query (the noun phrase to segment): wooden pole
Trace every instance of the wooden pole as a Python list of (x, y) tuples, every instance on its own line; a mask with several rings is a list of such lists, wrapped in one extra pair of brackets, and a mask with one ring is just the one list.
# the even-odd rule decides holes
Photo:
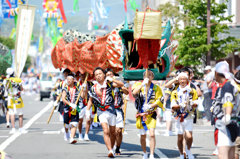
[[(47, 123), (49, 123), (53, 114), (53, 113), (57, 106), (54, 106), (48, 119)], [(58, 103), (61, 98), (62, 94), (62, 92), (61, 92), (58, 97), (56, 101)], [(65, 82), (63, 88), (67, 85), (66, 84)]]
[[(80, 98), (81, 94), (83, 90), (81, 87), (81, 89), (77, 99), (75, 103), (77, 105), (78, 102)], [(87, 73), (84, 81), (85, 85), (87, 83), (88, 75), (90, 74)]]
[[(128, 95), (127, 95), (124, 100), (124, 109), (123, 107), (124, 111), (123, 109), (124, 115), (123, 126), (122, 133), (124, 133), (125, 125), (126, 117), (127, 103), (127, 99)], [(129, 81), (126, 82), (129, 83)]]

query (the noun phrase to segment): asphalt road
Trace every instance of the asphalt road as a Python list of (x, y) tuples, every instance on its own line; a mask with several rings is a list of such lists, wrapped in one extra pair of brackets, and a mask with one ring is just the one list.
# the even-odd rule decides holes
[[(9, 154), (12, 158), (17, 159), (56, 159), (54, 158), (63, 159), (69, 158), (74, 159), (80, 158), (83, 159), (95, 159), (107, 158), (108, 151), (107, 150), (103, 140), (103, 133), (101, 127), (95, 128), (89, 132), (90, 141), (78, 141), (76, 144), (72, 145), (63, 140), (63, 134), (61, 131), (63, 124), (59, 120), (59, 114), (55, 112), (50, 123), (46, 123), (49, 115), (52, 109), (52, 104), (50, 99), (45, 99), (40, 103), (38, 95), (33, 95), (31, 96), (23, 96), (25, 106), (24, 111), (24, 126), (29, 132), (26, 134), (21, 134), (18, 132), (14, 134), (9, 134), (10, 129), (6, 129), (6, 122), (4, 117), (0, 117), (0, 150), (3, 150)], [(134, 105), (129, 102), (127, 109), (127, 117), (125, 131), (123, 138), (123, 142), (121, 147), (122, 155), (115, 158), (142, 158), (142, 152), (140, 144), (139, 132), (135, 126), (135, 115), (136, 111)], [(195, 158), (204, 159), (213, 159), (218, 158), (211, 154), (215, 150), (213, 134), (214, 128), (211, 126), (202, 125), (194, 125), (194, 146), (191, 151)], [(155, 158), (174, 159), (180, 158), (178, 150), (174, 148), (177, 144), (177, 137), (176, 135), (168, 137), (160, 136), (164, 133), (165, 127), (156, 127), (156, 141)], [(16, 122), (16, 126), (18, 127), (18, 122)]]

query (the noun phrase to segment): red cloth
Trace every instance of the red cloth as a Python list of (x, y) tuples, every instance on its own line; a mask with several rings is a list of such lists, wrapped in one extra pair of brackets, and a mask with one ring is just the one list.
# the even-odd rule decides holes
[(211, 85), (212, 91), (212, 95), (211, 99), (213, 100), (215, 96), (216, 91), (218, 87), (217, 83), (213, 81)]
[(160, 45), (159, 43), (159, 39), (139, 39), (138, 42), (138, 49), (139, 59), (141, 59), (142, 63), (144, 68), (148, 68), (148, 61), (152, 61), (154, 65), (156, 63), (159, 52)]

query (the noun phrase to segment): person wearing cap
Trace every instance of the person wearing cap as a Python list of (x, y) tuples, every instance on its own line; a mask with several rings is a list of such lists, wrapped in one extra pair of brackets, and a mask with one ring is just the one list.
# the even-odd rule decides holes
[[(118, 88), (114, 88), (114, 104), (116, 111), (117, 115), (116, 120), (116, 144), (115, 155), (120, 155), (120, 148), (122, 141), (122, 130), (124, 127), (123, 120), (124, 122), (124, 115), (122, 107), (124, 103), (123, 98), (123, 94), (127, 95), (129, 94), (128, 89), (123, 86), (124, 87)], [(105, 71), (107, 77), (115, 78), (114, 75), (114, 73), (112, 69), (107, 68)]]
[(206, 66), (204, 70), (205, 71), (205, 75), (206, 75), (204, 79), (202, 89), (203, 89), (204, 99), (203, 103), (204, 109), (204, 111), (206, 115), (207, 121), (211, 121), (212, 116), (211, 113), (210, 109), (212, 105), (212, 101), (211, 99), (212, 93), (212, 89), (210, 88), (208, 88), (209, 83), (210, 83), (212, 79), (213, 81), (214, 76), (213, 72), (211, 70), (211, 66)]
[(81, 110), (79, 105), (83, 104), (81, 103), (83, 102), (78, 101), (77, 106), (76, 103), (77, 99), (80, 92), (81, 88), (82, 87), (83, 90), (81, 95), (81, 100), (84, 99), (87, 94), (87, 92), (86, 87), (82, 86), (79, 86), (78, 87), (76, 82), (73, 81), (75, 81), (74, 76), (73, 74), (69, 74), (67, 77), (67, 81), (68, 85), (63, 88), (62, 99), (62, 100), (64, 104), (64, 117), (65, 133), (67, 140), (68, 138), (68, 133), (69, 129), (71, 129), (71, 133), (69, 142), (72, 144), (76, 143), (78, 141), (73, 139), (75, 135), (79, 119), (79, 113)]
[(12, 68), (8, 68), (6, 72), (7, 73), (6, 86), (6, 92), (8, 95), (8, 105), (9, 113), (11, 117), (11, 121), (12, 129), (10, 132), (10, 134), (12, 134), (16, 132), (15, 125), (15, 115), (18, 114), (19, 116), (19, 132), (23, 133), (27, 133), (29, 131), (24, 130), (23, 127), (23, 109), (24, 105), (23, 101), (21, 97), (21, 91), (23, 90), (22, 85), (22, 80), (19, 78), (14, 77), (14, 71)]
[[(163, 94), (161, 89), (157, 84), (153, 84), (152, 82), (154, 78), (154, 74), (153, 72), (149, 70), (147, 75), (146, 76), (146, 71), (144, 72), (143, 77), (143, 82), (137, 82), (133, 85), (132, 90), (133, 97), (135, 98), (135, 106), (137, 110), (136, 119), (136, 126), (140, 133), (141, 137), (140, 136), (140, 141), (143, 152), (143, 159), (147, 159), (148, 155), (146, 148), (146, 136), (147, 138), (146, 132), (149, 131), (150, 141), (150, 159), (154, 159), (154, 151), (156, 143), (155, 137), (156, 119), (156, 115), (157, 117), (156, 111), (157, 107), (161, 107), (165, 112), (165, 108), (163, 106)], [(147, 100), (146, 97), (146, 91), (147, 93)]]
[[(187, 74), (183, 72), (182, 72), (178, 75), (177, 79), (179, 83), (179, 87), (171, 93), (171, 107), (174, 112), (174, 114), (176, 122), (175, 126), (176, 132), (178, 135), (177, 143), (180, 154), (180, 159), (184, 159), (183, 148), (183, 140), (184, 136), (186, 139), (186, 155), (187, 153), (189, 159), (194, 159), (194, 157), (191, 152), (190, 150), (192, 143), (193, 139), (192, 137), (193, 125), (194, 111), (195, 109), (198, 105), (198, 98), (197, 91), (193, 88), (191, 88), (188, 84), (188, 78), (189, 78)], [(185, 136), (183, 134), (185, 133)]]
[(217, 62), (215, 69), (215, 77), (216, 81), (220, 84), (215, 94), (215, 97), (213, 101), (213, 116), (215, 119), (215, 130), (214, 134), (215, 138), (215, 144), (218, 148), (218, 158), (221, 159), (234, 159), (235, 149), (235, 141), (238, 135), (237, 119), (239, 110), (239, 100), (238, 96), (237, 96), (240, 91), (240, 81), (236, 75), (233, 81), (229, 72), (229, 66), (227, 62), (226, 61), (222, 61), (218, 63)]
[(113, 159), (114, 155), (113, 146), (114, 146), (116, 139), (116, 110), (114, 106), (114, 88), (119, 87), (123, 87), (124, 84), (120, 81), (114, 79), (110, 77), (106, 77), (105, 73), (103, 69), (99, 67), (98, 67), (94, 69), (93, 73), (97, 83), (93, 85), (89, 92), (89, 96), (90, 95), (86, 111), (86, 116), (88, 121), (90, 118), (90, 111), (93, 102), (96, 104), (97, 108), (97, 114), (103, 130), (104, 141), (109, 152), (108, 153), (108, 157)]

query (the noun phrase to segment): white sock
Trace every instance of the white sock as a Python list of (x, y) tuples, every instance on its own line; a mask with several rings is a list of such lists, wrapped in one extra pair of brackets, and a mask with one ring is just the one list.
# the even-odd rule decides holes
[(112, 153), (113, 155), (113, 150), (111, 150), (110, 149), (109, 154)]
[(152, 156), (154, 159), (154, 155), (152, 154), (151, 153), (149, 157), (151, 158)]
[(88, 137), (88, 134), (85, 134), (85, 137)]
[(7, 125), (10, 125), (10, 122), (7, 122)]
[(12, 130), (15, 130), (15, 128), (12, 128)]

